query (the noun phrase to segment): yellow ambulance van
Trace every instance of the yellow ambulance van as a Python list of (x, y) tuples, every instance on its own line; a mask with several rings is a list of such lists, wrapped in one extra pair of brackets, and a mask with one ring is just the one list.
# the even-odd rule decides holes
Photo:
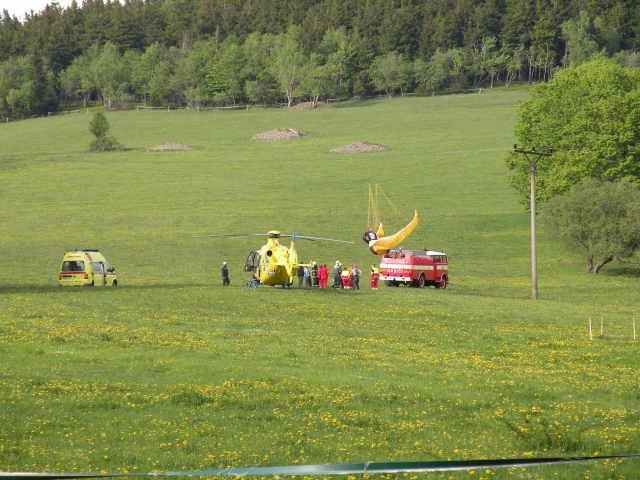
[(117, 287), (118, 283), (116, 272), (114, 267), (110, 265), (100, 251), (96, 249), (84, 249), (65, 253), (63, 257), (58, 280), (60, 286), (108, 286)]

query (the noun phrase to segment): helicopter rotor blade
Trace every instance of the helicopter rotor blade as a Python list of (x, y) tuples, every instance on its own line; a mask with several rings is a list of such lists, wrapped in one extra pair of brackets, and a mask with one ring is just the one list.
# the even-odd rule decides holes
[[(274, 235), (270, 233), (239, 233), (237, 234), (207, 234), (193, 235), (194, 237), (201, 238), (226, 238), (231, 239), (257, 237), (271, 237)], [(325, 237), (302, 235), (294, 233), (292, 234), (278, 234), (277, 238), (291, 238), (294, 240), (301, 239), (313, 241), (328, 241), (347, 244), (352, 244), (355, 242)]]
[(254, 237), (258, 237), (269, 236), (269, 234), (263, 233), (244, 233), (240, 234), (206, 234), (194, 235), (192, 236), (201, 238), (203, 237), (212, 238), (237, 238)]
[(283, 237), (297, 239), (302, 239), (314, 241), (330, 241), (338, 243), (353, 244), (353, 241), (349, 241), (336, 239), (325, 237), (312, 236), (295, 234), (282, 234), (279, 236)]

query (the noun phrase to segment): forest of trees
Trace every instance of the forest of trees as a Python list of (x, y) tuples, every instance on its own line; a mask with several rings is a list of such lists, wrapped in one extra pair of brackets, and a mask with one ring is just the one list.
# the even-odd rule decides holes
[(20, 118), (99, 101), (108, 108), (134, 103), (190, 107), (243, 103), (267, 104), (372, 95), (404, 93), (432, 94), (523, 81), (546, 81), (562, 66), (579, 64), (598, 54), (614, 57), (628, 66), (640, 66), (640, 11), (636, 0), (179, 0), (126, 0), (122, 1), (85, 0), (64, 9), (54, 2), (40, 12), (27, 14), (23, 23), (5, 11), (0, 19), (0, 117)]

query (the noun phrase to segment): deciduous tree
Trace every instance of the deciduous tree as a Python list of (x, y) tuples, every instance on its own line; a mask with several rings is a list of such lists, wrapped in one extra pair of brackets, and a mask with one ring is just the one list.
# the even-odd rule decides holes
[(291, 25), (285, 34), (278, 36), (275, 42), (276, 46), (272, 57), (269, 63), (269, 71), (277, 81), (282, 91), (286, 95), (287, 101), (287, 106), (291, 106), (304, 77), (306, 61), (304, 53), (298, 39), (299, 31), (299, 27)]
[(111, 109), (114, 102), (121, 98), (127, 88), (130, 74), (122, 57), (113, 43), (107, 42), (104, 46), (100, 54), (94, 62), (92, 67), (94, 70), (99, 94), (106, 108)]
[(446, 51), (436, 50), (429, 62), (425, 62), (420, 59), (416, 60), (414, 66), (416, 81), (421, 91), (425, 93), (434, 95), (446, 88), (452, 86), (457, 86), (461, 79), (463, 72), (463, 57), (462, 52), (458, 49), (451, 49)]
[(578, 65), (588, 60), (596, 54), (599, 50), (595, 35), (595, 29), (592, 21), (586, 12), (582, 11), (578, 17), (566, 21), (562, 26), (563, 35), (567, 43), (566, 49), (567, 53), (566, 63), (570, 65)]
[(224, 103), (229, 102), (234, 104), (240, 100), (244, 93), (244, 80), (243, 76), (244, 62), (244, 56), (243, 49), (238, 45), (234, 39), (227, 39), (220, 47), (214, 58), (210, 64), (205, 79), (207, 92), (214, 101)]
[(640, 188), (637, 183), (627, 181), (607, 182), (588, 179), (549, 201), (545, 206), (543, 212), (544, 223), (572, 246), (578, 248), (584, 253), (587, 270), (593, 274), (599, 273), (603, 266), (616, 259), (629, 259), (640, 249)]
[[(530, 92), (530, 99), (520, 106), (515, 131), (518, 143), (525, 146), (552, 147), (555, 152), (552, 156), (539, 159), (537, 163), (539, 195), (542, 200), (563, 191), (586, 178), (613, 180), (627, 177), (640, 179), (640, 71), (620, 65), (611, 60), (600, 58), (587, 63), (561, 71), (549, 83), (536, 86)], [(508, 159), (514, 186), (527, 198), (529, 187), (529, 161), (521, 155), (513, 154)]]
[(371, 69), (371, 77), (376, 88), (385, 92), (387, 96), (391, 96), (395, 90), (399, 90), (403, 93), (412, 80), (412, 66), (404, 59), (402, 55), (395, 52), (392, 52), (375, 59)]

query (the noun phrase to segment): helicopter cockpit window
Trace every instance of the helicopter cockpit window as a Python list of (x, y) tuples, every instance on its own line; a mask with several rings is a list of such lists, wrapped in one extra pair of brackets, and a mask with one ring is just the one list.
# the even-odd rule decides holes
[(260, 262), (260, 256), (258, 252), (256, 251), (251, 251), (247, 257), (245, 264), (245, 266), (244, 271), (248, 272), (252, 272), (256, 270), (259, 266)]

